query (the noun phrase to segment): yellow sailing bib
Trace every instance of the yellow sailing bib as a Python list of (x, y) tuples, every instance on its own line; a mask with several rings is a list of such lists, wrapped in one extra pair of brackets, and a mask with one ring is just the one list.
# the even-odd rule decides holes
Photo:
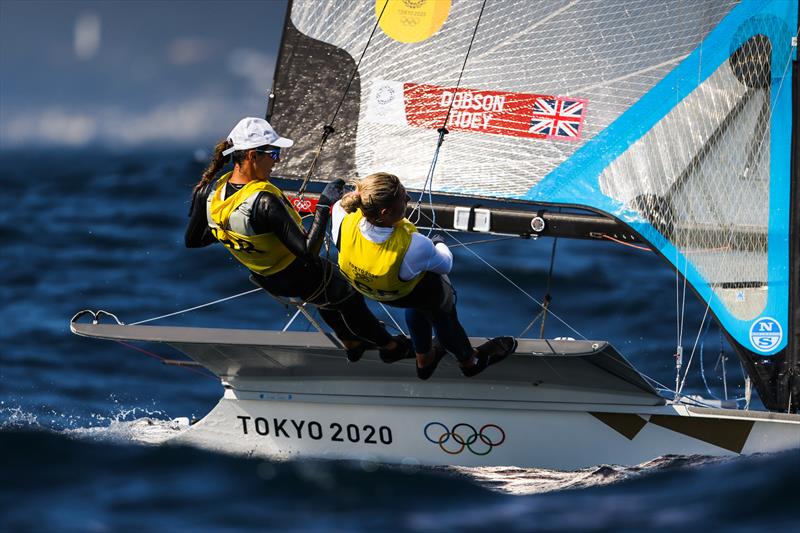
[(345, 216), (340, 226), (339, 249), (339, 266), (342, 273), (359, 292), (372, 299), (380, 301), (389, 301), (396, 300), (410, 293), (423, 276), (421, 274), (409, 281), (402, 281), (399, 277), (400, 267), (411, 243), (413, 233), (417, 231), (414, 225), (406, 219), (397, 224), (389, 238), (382, 243), (375, 243), (362, 236), (358, 223), (364, 218), (360, 209)]
[(213, 192), (207, 198), (207, 220), (213, 236), (228, 249), (233, 256), (250, 270), (264, 276), (272, 275), (284, 269), (296, 258), (273, 232), (256, 234), (250, 224), (249, 218), (258, 194), (263, 191), (285, 201), (288, 210), (297, 224), (302, 227), (300, 216), (289, 204), (280, 190), (268, 181), (252, 180), (231, 196), (223, 198), (225, 186), (233, 173), (229, 172), (220, 178)]

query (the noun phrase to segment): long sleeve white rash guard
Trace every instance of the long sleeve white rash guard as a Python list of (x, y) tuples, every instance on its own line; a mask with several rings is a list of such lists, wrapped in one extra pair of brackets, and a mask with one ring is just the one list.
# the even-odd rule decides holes
[[(439, 274), (448, 274), (452, 268), (453, 262), (453, 256), (448, 247), (443, 243), (434, 244), (430, 239), (419, 233), (413, 233), (411, 242), (402, 262), (399, 274), (400, 280), (407, 281), (426, 271), (430, 271)], [(359, 224), (359, 228), (363, 236), (372, 242), (381, 243), (388, 239), (394, 228), (375, 226), (363, 218)], [(332, 229), (333, 242), (338, 246), (339, 232), (342, 220), (348, 213), (341, 207), (340, 202), (336, 202), (331, 211)]]

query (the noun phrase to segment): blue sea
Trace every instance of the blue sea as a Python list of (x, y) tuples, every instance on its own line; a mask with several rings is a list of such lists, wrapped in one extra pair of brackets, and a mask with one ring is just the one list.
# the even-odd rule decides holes
[[(202, 418), (223, 394), (219, 381), (196, 369), (163, 365), (140, 349), (169, 359), (180, 355), (160, 344), (131, 346), (73, 336), (68, 321), (78, 310), (103, 308), (129, 324), (252, 290), (245, 271), (219, 246), (190, 251), (182, 246), (191, 190), (204, 166), (202, 155), (190, 149), (158, 152), (124, 153), (97, 151), (0, 152), (3, 236), (0, 377), (0, 530), (7, 531), (331, 531), (494, 531), (793, 530), (800, 525), (796, 494), (800, 472), (800, 451), (725, 460), (668, 455), (639, 466), (600, 465), (574, 472), (513, 468), (414, 468), (341, 461), (273, 462), (169, 445), (164, 442), (190, 420)], [(696, 351), (684, 392), (710, 397), (743, 397), (743, 377), (739, 363), (714, 326), (701, 326), (704, 308), (688, 289), (682, 321), (676, 307), (683, 299), (683, 285), (655, 255), (614, 243), (561, 240), (557, 243), (550, 289), (554, 314), (547, 319), (545, 335), (609, 340), (644, 373), (669, 387), (675, 383), (674, 357), (680, 325), (686, 352)], [(456, 247), (453, 280), (458, 292), (460, 317), (471, 336), (520, 335), (538, 313), (547, 282), (554, 241), (510, 239), (482, 242), (492, 237), (472, 235), (470, 247)], [(260, 329), (280, 329), (293, 313), (261, 292), (160, 320), (155, 324)], [(487, 262), (520, 287), (515, 287), (487, 265)], [(538, 337), (538, 321), (526, 335)]]

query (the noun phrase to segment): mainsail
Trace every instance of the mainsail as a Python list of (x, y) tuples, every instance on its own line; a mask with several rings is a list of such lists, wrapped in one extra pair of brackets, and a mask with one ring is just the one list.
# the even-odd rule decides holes
[[(799, 290), (790, 268), (791, 240), (798, 230), (790, 224), (793, 192), (792, 132), (796, 122), (796, 79), (798, 4), (795, 0), (752, 1), (718, 0), (543, 0), (538, 2), (494, 0), (359, 0), (328, 2), (294, 0), (289, 7), (270, 109), (271, 120), (297, 144), (281, 169), (286, 178), (304, 178), (314, 159), (326, 124), (336, 128), (316, 160), (316, 179), (363, 176), (376, 171), (394, 172), (411, 188), (466, 197), (577, 207), (603, 213), (629, 226), (688, 281), (735, 345), (767, 408), (786, 409), (790, 404), (798, 350), (796, 304), (789, 297)], [(431, 163), (442, 126), (449, 131), (431, 178)]]

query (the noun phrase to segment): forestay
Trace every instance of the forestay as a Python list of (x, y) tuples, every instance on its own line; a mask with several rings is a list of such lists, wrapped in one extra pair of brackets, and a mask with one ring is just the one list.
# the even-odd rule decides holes
[[(664, 0), (536, 1), (361, 0), (326, 2), (296, 0), (291, 3), (274, 87), (273, 123), (298, 143), (281, 170), (288, 177), (303, 177), (346, 86), (376, 22), (379, 28), (365, 53), (317, 166), (317, 179), (362, 176), (378, 170), (396, 173), (412, 188), (423, 189), (440, 129), (449, 111), (447, 138), (439, 157), (431, 189), (438, 193), (584, 207), (606, 213), (630, 225), (685, 276), (738, 344), (758, 356), (775, 355), (786, 347), (788, 337), (789, 205), (792, 116), (792, 59), (796, 59), (797, 1)], [(476, 36), (458, 88), (456, 87), (473, 32)]]

